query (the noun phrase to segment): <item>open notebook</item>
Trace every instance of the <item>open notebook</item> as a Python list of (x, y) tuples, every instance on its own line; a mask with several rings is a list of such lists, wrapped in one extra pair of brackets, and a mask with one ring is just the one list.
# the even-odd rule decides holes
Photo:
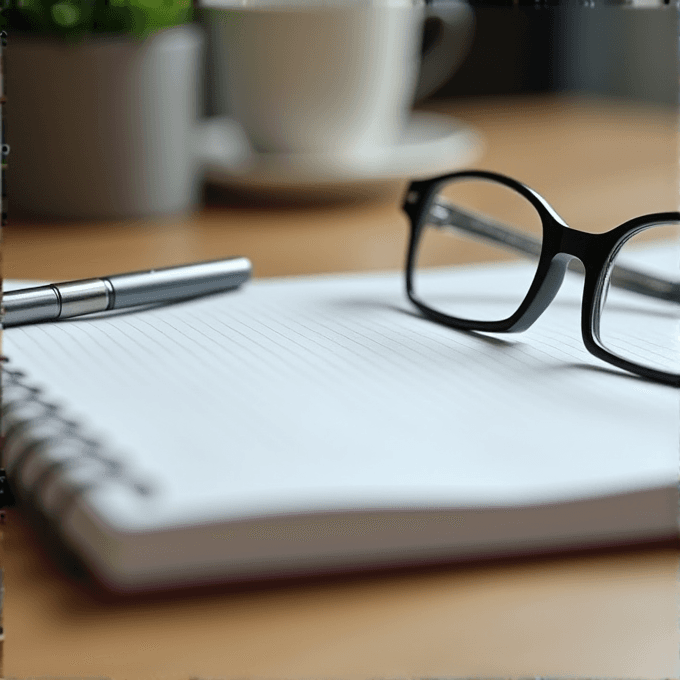
[[(584, 349), (579, 333), (580, 283), (571, 273), (553, 304), (533, 328), (522, 334), (491, 337), (448, 329), (419, 317), (405, 298), (401, 273), (259, 280), (245, 285), (241, 290), (155, 309), (6, 329), (2, 353), (11, 358), (4, 368), (4, 464), (20, 501), (42, 512), (56, 535), (111, 589), (136, 590), (233, 579), (290, 575), (644, 541), (677, 536), (680, 399), (678, 389), (647, 383), (601, 363)], [(502, 279), (512, 268), (499, 267), (493, 275)]]

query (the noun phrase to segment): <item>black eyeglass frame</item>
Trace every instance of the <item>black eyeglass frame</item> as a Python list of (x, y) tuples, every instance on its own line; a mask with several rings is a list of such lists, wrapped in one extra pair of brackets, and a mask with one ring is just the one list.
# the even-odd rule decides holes
[[(575, 258), (583, 264), (585, 271), (582, 303), (581, 324), (582, 337), (587, 350), (599, 359), (642, 377), (673, 386), (680, 386), (680, 374), (674, 374), (640, 365), (620, 357), (605, 348), (596, 332), (599, 326), (600, 301), (611, 262), (624, 243), (636, 233), (650, 227), (670, 223), (680, 223), (680, 212), (665, 212), (649, 214), (634, 218), (605, 233), (594, 234), (573, 229), (566, 224), (543, 197), (519, 181), (497, 173), (480, 170), (470, 170), (412, 182), (409, 186), (403, 208), (410, 220), (411, 226), (406, 265), (406, 291), (409, 299), (426, 317), (453, 328), (465, 330), (500, 333), (520, 332), (529, 328), (540, 316), (552, 301), (560, 288), (570, 262)], [(444, 184), (461, 179), (481, 179), (499, 183), (517, 192), (533, 205), (541, 219), (543, 235), (537, 269), (528, 292), (517, 310), (508, 318), (498, 321), (478, 321), (449, 316), (430, 307), (419, 299), (414, 291), (413, 276), (420, 237), (427, 223), (426, 219), (437, 194)]]

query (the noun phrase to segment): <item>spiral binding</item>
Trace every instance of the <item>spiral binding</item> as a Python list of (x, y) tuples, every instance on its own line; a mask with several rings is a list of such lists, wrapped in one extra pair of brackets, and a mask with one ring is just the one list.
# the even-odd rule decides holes
[(149, 486), (134, 479), (125, 468), (124, 463), (110, 456), (100, 441), (84, 436), (78, 423), (65, 417), (60, 407), (44, 399), (42, 390), (27, 383), (23, 371), (6, 367), (9, 361), (5, 356), (0, 357), (2, 364), (2, 405), (0, 410), (2, 438), (0, 442), (3, 465), (17, 498), (40, 502), (41, 508), (46, 514), (62, 514), (78, 496), (97, 487), (113, 483), (127, 485), (138, 497), (148, 497), (152, 492)]
[(15, 503), (11, 489), (4, 469), (0, 467), (0, 524), (2, 524), (3, 518), (2, 510), (7, 507), (15, 505)]

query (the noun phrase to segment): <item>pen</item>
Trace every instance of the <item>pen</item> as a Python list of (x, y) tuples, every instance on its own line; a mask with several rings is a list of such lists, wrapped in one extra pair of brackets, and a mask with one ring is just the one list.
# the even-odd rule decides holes
[(2, 297), (3, 315), (3, 327), (60, 319), (109, 310), (127, 308), (149, 304), (177, 301), (235, 288), (247, 281), (251, 273), (251, 262), (245, 257), (231, 258), (75, 281), (53, 284), (6, 292)]

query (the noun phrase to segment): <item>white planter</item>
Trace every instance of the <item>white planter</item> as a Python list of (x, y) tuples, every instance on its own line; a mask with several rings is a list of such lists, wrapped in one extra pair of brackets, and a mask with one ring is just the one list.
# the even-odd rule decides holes
[(203, 35), (195, 25), (186, 25), (166, 29), (142, 41), (123, 36), (114, 38), (90, 37), (83, 44), (69, 45), (57, 40), (11, 35), (5, 50), (6, 140), (11, 148), (6, 181), (9, 213), (27, 213), (53, 217), (92, 219), (133, 217), (190, 211), (197, 203), (199, 188), (199, 162), (195, 152), (199, 107), (199, 82), (203, 56)]

